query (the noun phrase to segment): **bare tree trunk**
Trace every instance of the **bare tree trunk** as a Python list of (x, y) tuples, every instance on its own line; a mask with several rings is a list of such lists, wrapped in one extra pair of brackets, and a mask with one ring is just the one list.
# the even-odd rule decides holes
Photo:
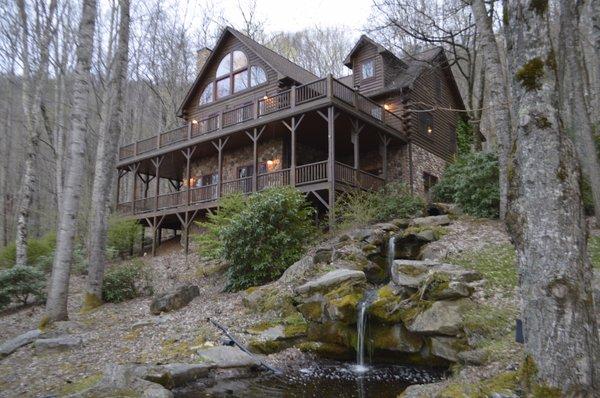
[(594, 54), (588, 62), (592, 70), (588, 71), (591, 76), (590, 84), (592, 112), (591, 111), (592, 123), (595, 125), (596, 133), (600, 133), (600, 48), (600, 0), (589, 0), (589, 6), (588, 10), (591, 15), (590, 40), (591, 53)]
[[(560, 42), (559, 52), (564, 58), (566, 77), (564, 73), (559, 80), (559, 85), (564, 85), (563, 93), (570, 92), (570, 97), (562, 107), (569, 111), (570, 117), (563, 119), (571, 121), (567, 127), (574, 137), (580, 163), (582, 168), (590, 183), (594, 204), (595, 219), (600, 222), (600, 165), (597, 155), (593, 135), (592, 123), (590, 117), (590, 105), (586, 100), (586, 92), (584, 83), (587, 79), (583, 53), (580, 27), (581, 13), (583, 5), (582, 1), (564, 0), (560, 2), (561, 8), (559, 44)], [(566, 96), (562, 95), (564, 101)], [(600, 59), (595, 61), (600, 63)]]
[(96, 159), (89, 230), (88, 258), (89, 262), (85, 301), (84, 305), (89, 309), (99, 305), (102, 301), (102, 283), (106, 260), (105, 255), (108, 224), (108, 210), (111, 198), (111, 189), (116, 161), (116, 157), (121, 131), (121, 122), (126, 81), (129, 51), (129, 12), (130, 4), (129, 0), (120, 0), (120, 17), (118, 39), (118, 47), (115, 55), (116, 61), (111, 72), (107, 89), (107, 99), (104, 103), (106, 119), (102, 123)]
[(500, 201), (500, 218), (504, 219), (506, 214), (508, 185), (507, 180), (508, 148), (510, 144), (511, 120), (506, 81), (504, 75), (498, 47), (493, 29), (492, 20), (487, 11), (484, 0), (472, 0), (471, 5), (480, 37), (487, 72), (486, 77), (488, 81), (489, 93), (486, 103), (487, 108), (491, 115), (490, 120), (497, 137), (499, 157)]
[(600, 387), (599, 379), (600, 345), (593, 307), (591, 282), (592, 270), (587, 254), (586, 231), (580, 188), (580, 172), (572, 142), (561, 124), (557, 106), (557, 92), (554, 53), (551, 45), (546, 2), (533, 0), (508, 0), (509, 31), (509, 53), (514, 66), (511, 70), (513, 98), (519, 118), (514, 134), (510, 156), (507, 224), (517, 250), (525, 341), (525, 348), (535, 367), (535, 382), (548, 386), (567, 396), (594, 396)]
[[(29, 142), (26, 158), (24, 175), (22, 181), (20, 196), (20, 203), (17, 218), (16, 251), (16, 266), (27, 266), (27, 247), (28, 227), (35, 182), (35, 168), (40, 136), (39, 114), (41, 102), (41, 95), (46, 81), (49, 58), (49, 46), (53, 33), (53, 20), (57, 5), (56, 0), (50, 2), (47, 16), (40, 32), (37, 28), (35, 33), (39, 35), (39, 59), (35, 71), (31, 70), (32, 57), (30, 57), (30, 50), (29, 43), (30, 37), (27, 7), (24, 0), (19, 0), (17, 4), (20, 22), (21, 36), (21, 59), (23, 67), (22, 92), (23, 111), (25, 118), (25, 124)], [(41, 16), (36, 15), (36, 20)]]
[(69, 147), (70, 158), (63, 194), (63, 205), (59, 220), (57, 235), (57, 242), (50, 286), (46, 308), (46, 321), (56, 321), (68, 319), (67, 304), (70, 270), (73, 252), (73, 243), (76, 232), (76, 221), (78, 213), (81, 195), (86, 146), (85, 139), (87, 124), (90, 67), (93, 48), (97, 7), (97, 0), (83, 0), (82, 12), (79, 27), (77, 45), (77, 59), (74, 73), (73, 94), (73, 102), (71, 114), (72, 123)]

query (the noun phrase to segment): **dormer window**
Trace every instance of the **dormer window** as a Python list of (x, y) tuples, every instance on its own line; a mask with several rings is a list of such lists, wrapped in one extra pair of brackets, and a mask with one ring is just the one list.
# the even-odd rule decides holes
[(361, 76), (363, 80), (365, 79), (372, 78), (374, 75), (374, 61), (373, 59), (369, 59), (361, 63)]
[(199, 99), (199, 105), (203, 105), (255, 86), (265, 83), (267, 79), (264, 69), (256, 65), (249, 66), (247, 57), (242, 51), (236, 50), (225, 55), (219, 63), (215, 75), (215, 80), (206, 86)]

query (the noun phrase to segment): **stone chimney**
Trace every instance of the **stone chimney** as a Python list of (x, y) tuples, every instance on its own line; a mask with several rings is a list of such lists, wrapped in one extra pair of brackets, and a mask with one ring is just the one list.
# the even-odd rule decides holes
[(197, 73), (199, 73), (206, 62), (208, 58), (211, 54), (212, 50), (206, 47), (203, 48), (197, 51), (197, 59), (196, 61)]

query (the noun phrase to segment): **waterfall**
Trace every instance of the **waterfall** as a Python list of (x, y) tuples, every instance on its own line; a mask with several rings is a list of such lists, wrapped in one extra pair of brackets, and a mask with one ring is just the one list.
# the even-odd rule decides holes
[(357, 373), (363, 373), (368, 370), (368, 366), (365, 365), (365, 341), (367, 325), (367, 310), (376, 295), (376, 290), (370, 290), (365, 294), (365, 298), (358, 303), (357, 322), (357, 330), (358, 338), (356, 350), (357, 356), (356, 365), (353, 366), (353, 370)]
[(364, 366), (364, 344), (366, 328), (366, 310), (369, 304), (365, 301), (360, 301), (358, 309), (357, 330), (358, 334), (357, 355), (357, 362), (355, 367), (355, 371), (359, 372), (363, 372), (368, 369)]
[(395, 257), (396, 241), (396, 236), (391, 236), (388, 243), (387, 261), (388, 269), (388, 273), (391, 273), (392, 268)]

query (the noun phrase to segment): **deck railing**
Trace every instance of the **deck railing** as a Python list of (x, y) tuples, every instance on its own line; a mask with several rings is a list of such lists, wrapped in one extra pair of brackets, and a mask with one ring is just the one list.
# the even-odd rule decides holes
[(245, 122), (256, 119), (327, 97), (334, 98), (348, 105), (386, 125), (399, 131), (403, 131), (403, 123), (402, 119), (379, 104), (339, 81), (331, 77), (327, 77), (274, 94), (236, 108), (218, 113), (199, 120), (194, 120), (188, 125), (179, 127), (119, 148), (119, 159), (123, 160), (169, 146)]
[[(214, 205), (219, 197), (218, 183), (199, 187), (191, 188), (189, 192), (185, 189), (180, 191), (161, 194), (156, 202), (155, 197), (135, 199), (135, 214), (147, 213), (156, 210), (174, 209), (188, 205), (187, 199), (189, 194), (189, 205), (197, 205), (203, 203)], [(383, 178), (352, 167), (340, 162), (335, 162), (334, 166), (336, 183), (360, 189), (373, 190), (381, 188), (386, 182)], [(306, 185), (320, 183), (328, 181), (328, 161), (322, 161), (314, 163), (297, 166), (295, 176), (295, 186), (301, 187)], [(291, 169), (287, 168), (257, 175), (257, 192), (272, 187), (291, 185)], [(253, 192), (253, 177), (245, 177), (222, 182), (221, 187), (221, 196), (237, 193), (249, 194)], [(117, 205), (117, 210), (123, 214), (132, 214), (132, 202), (124, 202)]]
[(257, 188), (259, 191), (268, 188), (272, 187), (276, 187), (290, 185), (290, 169), (285, 169), (276, 171), (258, 175), (257, 178)]
[(299, 166), (296, 169), (296, 185), (301, 185), (311, 183), (315, 183), (325, 181), (327, 180), (327, 161), (318, 162)]

